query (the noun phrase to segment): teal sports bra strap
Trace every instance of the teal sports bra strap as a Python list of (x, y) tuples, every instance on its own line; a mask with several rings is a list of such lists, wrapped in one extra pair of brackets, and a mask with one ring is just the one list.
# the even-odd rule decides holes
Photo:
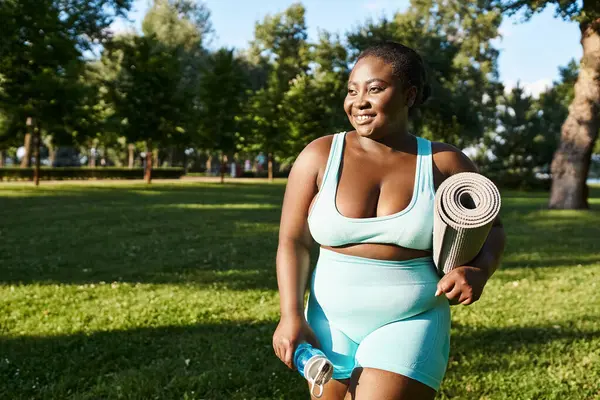
[(327, 163), (324, 173), (320, 191), (325, 195), (331, 196), (335, 193), (337, 186), (339, 176), (339, 172), (343, 150), (345, 132), (334, 134)]
[(431, 142), (428, 140), (423, 138), (417, 137), (418, 147), (418, 157), (419, 159), (417, 165), (419, 169), (418, 173), (419, 185), (419, 190), (422, 192), (429, 190), (434, 193), (433, 169), (432, 150)]

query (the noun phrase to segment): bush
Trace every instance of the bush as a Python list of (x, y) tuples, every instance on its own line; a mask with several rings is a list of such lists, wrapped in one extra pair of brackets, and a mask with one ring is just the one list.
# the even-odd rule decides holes
[[(100, 167), (96, 168), (78, 167), (60, 167), (56, 168), (40, 168), (40, 180), (78, 180), (101, 179), (143, 179), (144, 173), (144, 168), (138, 168)], [(7, 168), (0, 168), (0, 181), (33, 180), (33, 168), (17, 168), (9, 167)], [(180, 179), (184, 174), (184, 168), (156, 168), (152, 170), (152, 178), (161, 179)]]
[(510, 173), (503, 173), (483, 172), (486, 177), (493, 181), (495, 185), (502, 189), (532, 190), (538, 190), (549, 191), (551, 186), (551, 179), (541, 179), (531, 175), (526, 175)]

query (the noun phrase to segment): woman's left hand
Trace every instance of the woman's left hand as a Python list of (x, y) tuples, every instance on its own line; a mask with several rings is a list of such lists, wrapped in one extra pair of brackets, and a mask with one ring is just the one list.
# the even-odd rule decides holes
[(440, 295), (444, 293), (452, 305), (459, 304), (468, 305), (473, 303), (479, 299), (483, 291), (485, 285), (488, 279), (488, 274), (486, 270), (480, 268), (468, 266), (462, 266), (454, 269), (442, 277), (437, 286), (436, 296)]

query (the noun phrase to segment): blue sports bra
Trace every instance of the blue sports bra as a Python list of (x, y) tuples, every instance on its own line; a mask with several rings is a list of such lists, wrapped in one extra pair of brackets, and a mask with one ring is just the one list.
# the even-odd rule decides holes
[(433, 177), (431, 142), (425, 139), (417, 137), (418, 152), (413, 194), (409, 205), (403, 210), (387, 216), (363, 218), (351, 218), (343, 216), (338, 210), (335, 202), (345, 141), (346, 131), (334, 135), (321, 186), (308, 217), (308, 226), (313, 237), (320, 245), (333, 247), (350, 244), (371, 243), (392, 244), (406, 248), (421, 250), (432, 250), (434, 203), (435, 193)]

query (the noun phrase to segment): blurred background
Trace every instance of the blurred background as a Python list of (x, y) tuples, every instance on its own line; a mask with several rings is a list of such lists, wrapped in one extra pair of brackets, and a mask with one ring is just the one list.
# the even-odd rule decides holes
[(0, 399), (38, 399), (297, 399), (306, 398), (305, 384), (297, 373), (287, 371), (271, 352), (270, 340), (279, 315), (274, 263), (285, 178), (298, 153), (313, 139), (351, 128), (342, 108), (348, 75), (359, 52), (378, 40), (395, 40), (417, 49), (426, 62), (433, 96), (411, 118), (414, 134), (458, 146), (501, 188), (508, 245), (503, 265), (476, 306), (454, 309), (450, 365), (439, 398), (490, 399), (600, 399), (599, 247), (600, 149), (597, 139), (600, 122), (600, 4), (594, 0), (254, 0), (0, 0), (0, 182), (0, 272)]
[[(39, 163), (47, 167), (120, 167), (111, 171), (43, 171), (41, 177), (133, 175), (128, 169), (143, 167), (178, 167), (184, 170), (157, 171), (158, 176), (193, 174), (244, 176), (284, 176), (299, 151), (314, 138), (350, 128), (341, 106), (348, 74), (358, 53), (375, 40), (392, 39), (416, 48), (427, 62), (434, 96), (414, 117), (413, 132), (430, 139), (446, 141), (463, 149), (496, 181), (516, 187), (549, 186), (550, 166), (573, 97), (582, 51), (578, 21), (584, 13), (578, 1), (556, 2), (422, 1), (339, 1), (295, 3), (275, 0), (258, 2), (113, 0), (109, 1), (24, 1), (3, 1), (2, 81), (0, 125), (0, 167), (26, 168)], [(588, 142), (580, 163), (587, 166), (577, 179), (599, 179), (598, 147)], [(33, 176), (33, 172), (4, 169), (2, 175), (5, 180)]]

